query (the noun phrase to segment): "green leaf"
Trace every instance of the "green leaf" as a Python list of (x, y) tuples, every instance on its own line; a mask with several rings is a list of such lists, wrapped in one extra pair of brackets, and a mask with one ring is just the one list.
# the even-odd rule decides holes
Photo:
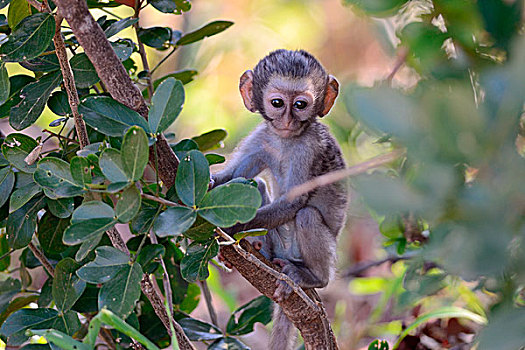
[(16, 62), (28, 60), (38, 56), (45, 51), (51, 42), (55, 32), (55, 22), (54, 18), (51, 14), (43, 13), (37, 13), (37, 14), (26, 17), (18, 23), (8, 38), (8, 41), (0, 47), (0, 56), (4, 62)]
[[(1, 9), (7, 6), (10, 2), (10, 0), (0, 0), (0, 9)], [(4, 18), (5, 20), (5, 15)]]
[(28, 0), (12, 0), (8, 9), (7, 19), (10, 28), (13, 29), (17, 26), (17, 24), (25, 18), (31, 15), (31, 7), (27, 1)]
[(55, 268), (54, 277), (52, 287), (52, 293), (55, 304), (59, 311), (64, 312), (70, 309), (80, 297), (86, 287), (86, 282), (80, 279), (75, 273), (80, 266), (72, 258), (65, 258), (59, 262)]
[(208, 265), (209, 260), (210, 260), (218, 254), (219, 246), (216, 240), (213, 240), (205, 244), (194, 242), (189, 246), (184, 257), (181, 262), (181, 273), (183, 278), (189, 282), (194, 282), (198, 280), (205, 280), (209, 276)]
[(349, 4), (354, 5), (361, 9), (368, 15), (378, 17), (382, 17), (391, 16), (395, 14), (399, 10), (403, 4), (409, 0), (344, 0), (345, 4)]
[(38, 335), (43, 337), (50, 343), (55, 347), (66, 350), (90, 350), (93, 348), (86, 344), (82, 343), (78, 341), (66, 334), (57, 330), (51, 329), (46, 330), (35, 330), (31, 331), (30, 330), (31, 334)]
[(79, 113), (83, 114), (85, 122), (96, 130), (106, 135), (121, 137), (128, 128), (133, 125), (137, 125), (143, 128), (146, 132), (150, 133), (149, 127), (146, 120), (136, 112), (107, 96), (94, 96), (84, 99), (79, 106)]
[(18, 279), (14, 279), (9, 277), (5, 280), (0, 282), (0, 289), (3, 293), (0, 293), (0, 314), (4, 312), (7, 308), (11, 300), (21, 289), (21, 283)]
[(198, 145), (196, 142), (190, 139), (184, 139), (180, 141), (175, 145), (171, 146), (171, 147), (176, 154), (179, 159), (181, 159), (185, 157), (187, 152), (191, 150), (199, 150)]
[(0, 208), (5, 203), (6, 203), (9, 198), (15, 182), (15, 176), (13, 172), (8, 166), (4, 168), (0, 168)]
[(65, 230), (69, 225), (69, 220), (65, 219), (60, 219), (46, 212), (40, 221), (38, 225), (38, 230), (37, 235), (41, 246), (44, 251), (49, 254), (56, 254), (65, 251), (68, 247), (63, 244), (62, 240), (63, 234)]
[(70, 311), (63, 314), (53, 309), (42, 308), (34, 309), (26, 308), (17, 311), (8, 317), (0, 329), (0, 333), (6, 337), (8, 345), (16, 346), (20, 345), (29, 338), (25, 331), (33, 329), (47, 329), (52, 328), (63, 332), (71, 336), (80, 329), (80, 322), (77, 313)]
[(438, 318), (438, 319), (445, 318), (465, 318), (481, 325), (485, 325), (487, 322), (486, 318), (482, 316), (462, 308), (451, 306), (445, 306), (419, 316), (414, 322), (406, 327), (400, 335), (397, 340), (392, 349), (397, 349), (401, 342), (410, 332), (431, 319)]
[(71, 225), (65, 230), (63, 237), (63, 242), (68, 245), (75, 245), (94, 239), (102, 234), (114, 226), (117, 221), (112, 218), (99, 218), (82, 221)]
[(202, 218), (198, 217), (194, 225), (189, 229), (184, 232), (184, 236), (194, 241), (203, 242), (209, 241), (209, 240), (214, 234), (216, 226), (211, 224)]
[(195, 70), (185, 69), (187, 70), (181, 70), (164, 76), (154, 81), (153, 85), (155, 89), (156, 89), (158, 85), (166, 79), (170, 77), (172, 77), (182, 82), (183, 86), (184, 85), (192, 81), (193, 81), (193, 77), (199, 73)]
[(7, 135), (2, 145), (2, 152), (7, 160), (11, 164), (19, 170), (28, 173), (33, 173), (37, 167), (36, 164), (28, 165), (24, 160), (33, 149), (37, 146), (37, 142), (29, 136), (23, 134), (14, 133)]
[(216, 226), (225, 227), (229, 227), (238, 222), (244, 223), (249, 221), (254, 218), (257, 210), (261, 204), (261, 197), (259, 191), (254, 186), (237, 183), (230, 183), (215, 188), (206, 194), (199, 207), (198, 214)]
[(247, 350), (251, 349), (238, 340), (234, 338), (229, 337), (225, 337), (217, 340), (212, 343), (208, 348), (208, 350), (219, 350), (223, 349), (238, 350)]
[(401, 217), (397, 214), (391, 215), (386, 216), (379, 226), (379, 231), (380, 229), (381, 234), (387, 238), (392, 239), (403, 237), (405, 231), (403, 222)]
[[(165, 249), (163, 245), (159, 244), (149, 244), (151, 245), (144, 246), (137, 256), (136, 261), (141, 265), (144, 272), (148, 274), (148, 267), (152, 264), (153, 260), (157, 258), (161, 258), (165, 253)], [(149, 272), (152, 273), (154, 272)]]
[(98, 246), (102, 238), (104, 233), (103, 231), (99, 231), (99, 233), (95, 235), (90, 239), (83, 242), (82, 242), (75, 255), (75, 259), (78, 263), (79, 262), (83, 261), (88, 255), (91, 252)]
[(71, 109), (69, 105), (67, 93), (61, 91), (57, 91), (52, 94), (47, 103), (47, 105), (52, 112), (57, 115), (61, 116), (65, 116), (72, 113)]
[(110, 181), (114, 183), (124, 182), (128, 182), (128, 179), (123, 169), (122, 159), (120, 151), (112, 148), (106, 148), (101, 154), (99, 160), (99, 165), (105, 177)]
[(19, 249), (27, 246), (30, 241), (36, 229), (37, 221), (37, 212), (43, 208), (45, 203), (43, 194), (36, 196), (19, 209), (9, 215), (6, 228), (9, 246), (14, 249)]
[(88, 88), (93, 85), (101, 81), (93, 65), (85, 53), (81, 53), (77, 54), (70, 59), (70, 64), (73, 71), (74, 76), (75, 80), (75, 85), (79, 88)]
[(524, 336), (525, 314), (523, 313), (523, 309), (516, 307), (512, 308), (497, 308), (492, 313), (489, 324), (485, 328), (481, 330), (478, 339), (479, 343), (478, 350), (490, 350), (494, 349), (503, 350), (509, 350), (522, 349), (524, 344)]
[(195, 206), (199, 204), (205, 195), (207, 190), (210, 179), (209, 165), (205, 157), (201, 152), (194, 150), (188, 152), (183, 159), (181, 159), (177, 172), (177, 176), (175, 182), (177, 193), (183, 203), (189, 206)]
[(225, 157), (221, 155), (217, 154), (213, 154), (209, 153), (210, 154), (206, 154), (205, 156), (210, 166), (216, 164), (220, 164), (225, 162)]
[(148, 162), (149, 151), (146, 133), (140, 127), (132, 126), (126, 133), (123, 140), (122, 149), (126, 151), (121, 154), (123, 169), (129, 179), (133, 181), (139, 180), (142, 176), (145, 168)]
[(71, 175), (76, 184), (84, 188), (86, 184), (90, 184), (92, 181), (91, 168), (88, 160), (84, 157), (75, 156), (71, 159), (70, 166)]
[[(11, 260), (11, 256), (8, 254), (10, 250), (9, 243), (8, 245), (6, 234), (4, 234), (6, 233), (0, 234), (0, 256), (2, 257), (0, 260), (0, 271), (4, 271), (9, 268)], [(0, 309), (0, 315), (2, 312)], [(1, 296), (0, 299), (1, 300)]]
[(173, 13), (178, 14), (189, 11), (191, 7), (191, 3), (187, 0), (149, 0), (148, 2), (155, 8), (160, 11), (164, 13)]
[(67, 218), (73, 214), (74, 208), (74, 198), (62, 198), (57, 200), (53, 200), (49, 198), (46, 198), (46, 203), (50, 212), (55, 216), (59, 218)]
[(127, 265), (121, 269), (117, 273), (114, 278), (104, 284), (100, 291), (98, 301), (99, 310), (105, 307), (116, 314), (118, 316), (124, 319), (132, 312), (140, 296), (141, 292), (140, 282), (142, 278), (142, 269), (138, 263), (134, 263), (133, 265)]
[(146, 203), (143, 201), (141, 210), (139, 212), (131, 222), (130, 225), (131, 231), (136, 234), (144, 233), (149, 231), (154, 218), (155, 218), (158, 210), (158, 206), (152, 207), (144, 204)]
[(192, 138), (198, 145), (199, 149), (203, 152), (215, 149), (221, 147), (221, 143), (227, 136), (226, 130), (222, 129), (217, 129)]
[(36, 121), (43, 111), (46, 105), (48, 99), (51, 93), (62, 81), (62, 76), (60, 71), (54, 71), (44, 75), (37, 81), (29, 84), (22, 89), (20, 93), (22, 97), (22, 101), (11, 109), (9, 121), (12, 127), (17, 130), (22, 130), (32, 125)]
[(368, 350), (389, 350), (389, 346), (387, 341), (385, 340), (375, 340), (369, 345)]
[[(84, 203), (74, 211), (71, 220), (71, 224), (76, 224), (87, 223), (86, 225), (80, 226), (83, 229), (89, 229), (89, 224), (92, 223), (93, 224), (93, 228), (97, 228), (98, 231), (110, 221), (114, 221), (115, 215), (112, 207), (105, 203), (101, 201), (90, 201)], [(69, 226), (68, 230), (75, 230), (70, 227)], [(64, 243), (66, 238), (65, 239), (66, 234), (64, 234)]]
[(105, 30), (105, 34), (108, 39), (115, 35), (121, 31), (129, 27), (138, 22), (138, 18), (128, 17), (129, 18), (125, 18), (113, 23)]
[(119, 222), (126, 223), (130, 221), (135, 217), (139, 210), (141, 205), (141, 196), (140, 192), (134, 184), (125, 190), (119, 195), (119, 199), (116, 205), (115, 209), (115, 213)]
[(167, 47), (168, 43), (171, 38), (172, 30), (168, 27), (151, 27), (149, 28), (140, 28), (138, 32), (138, 37), (143, 44), (152, 47), (156, 48), (160, 48)]
[(190, 317), (186, 317), (178, 321), (187, 337), (192, 341), (206, 341), (219, 339), (224, 337), (220, 329), (213, 325)]
[(157, 236), (161, 237), (174, 236), (178, 236), (190, 228), (195, 221), (197, 216), (196, 212), (193, 209), (185, 207), (170, 207), (158, 216), (153, 226), (153, 230)]
[(82, 194), (86, 191), (76, 183), (71, 174), (70, 165), (66, 162), (58, 158), (52, 157), (46, 157), (38, 162), (38, 167), (34, 174), (35, 182), (39, 184), (44, 189), (45, 195), (53, 199), (78, 196)]
[(6, 102), (9, 97), (10, 93), (10, 82), (8, 74), (7, 69), (4, 62), (3, 61), (0, 65), (0, 105), (1, 105), (5, 102)]
[(48, 72), (55, 71), (60, 69), (60, 65), (58, 59), (58, 58), (54, 52), (55, 50), (54, 44), (52, 41), (45, 51), (46, 55), (39, 56), (29, 60), (20, 62), (20, 65), (29, 70), (36, 72)]
[(209, 23), (202, 27), (194, 31), (185, 34), (177, 41), (176, 45), (187, 45), (201, 40), (205, 38), (219, 33), (225, 30), (230, 27), (234, 23), (229, 21), (215, 21), (210, 23)]
[(267, 296), (260, 296), (240, 307), (240, 308), (233, 312), (226, 326), (226, 332), (231, 335), (244, 335), (254, 331), (254, 326), (257, 321), (265, 325), (271, 322), (273, 310), (273, 302)]
[(27, 75), (20, 74), (9, 77), (9, 94), (6, 101), (2, 104), (0, 104), (0, 119), (9, 116), (10, 110), (15, 106), (20, 103), (21, 99), (20, 94), (20, 90), (25, 86), (30, 83), (35, 81), (34, 78)]
[(150, 107), (148, 122), (152, 131), (157, 134), (166, 130), (176, 119), (181, 112), (185, 97), (184, 89), (181, 82), (172, 78), (168, 78), (162, 82), (156, 90), (152, 98), (152, 103)]
[(9, 212), (11, 213), (19, 209), (37, 194), (41, 192), (41, 189), (36, 183), (32, 182), (16, 190), (11, 194), (9, 208)]
[(77, 275), (83, 280), (89, 283), (97, 284), (101, 283), (105, 283), (113, 278), (120, 270), (129, 265), (130, 257), (123, 252), (113, 247), (104, 246), (96, 248), (96, 257), (94, 261), (90, 262), (82, 267), (77, 271)]

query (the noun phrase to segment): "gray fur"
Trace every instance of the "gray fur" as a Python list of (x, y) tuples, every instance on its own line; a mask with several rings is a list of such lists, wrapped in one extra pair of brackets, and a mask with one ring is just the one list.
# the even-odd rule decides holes
[[(265, 57), (254, 69), (253, 82), (253, 96), (255, 107), (264, 116), (262, 97), (266, 86), (278, 79), (297, 79), (312, 78), (314, 91), (308, 91), (315, 96), (316, 109), (312, 111), (307, 123), (294, 123), (295, 132), (284, 136), (275, 129), (276, 122), (280, 122), (278, 111), (272, 111), (272, 118), (265, 117), (265, 121), (240, 143), (224, 169), (212, 176), (217, 186), (237, 177), (253, 178), (266, 169), (270, 170), (274, 183), (274, 201), (270, 200), (264, 183), (258, 178), (259, 188), (263, 197), (263, 204), (252, 221), (232, 227), (227, 231), (234, 232), (256, 228), (267, 228), (268, 235), (251, 239), (262, 242), (261, 253), (282, 267), (282, 271), (303, 288), (320, 288), (326, 286), (333, 275), (336, 261), (336, 243), (338, 234), (344, 223), (347, 205), (347, 190), (344, 184), (336, 183), (320, 187), (291, 201), (287, 200), (285, 196), (290, 189), (315, 177), (346, 167), (340, 149), (327, 127), (316, 120), (317, 110), (323, 107), (323, 94), (318, 92), (327, 90), (328, 75), (314, 57), (303, 51), (292, 51), (278, 50)], [(292, 348), (294, 338), (290, 336), (293, 326), (278, 307), (274, 316), (274, 327), (270, 348), (276, 350)], [(291, 287), (279, 280), (274, 297), (278, 302), (284, 299), (291, 293)], [(281, 108), (284, 118), (295, 118), (292, 108), (287, 109)], [(293, 102), (294, 91), (283, 91), (284, 96), (290, 95)]]

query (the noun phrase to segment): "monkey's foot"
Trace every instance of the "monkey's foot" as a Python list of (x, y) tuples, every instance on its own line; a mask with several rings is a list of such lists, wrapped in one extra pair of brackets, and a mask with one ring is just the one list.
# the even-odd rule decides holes
[[(280, 302), (287, 298), (293, 291), (292, 287), (285, 281), (279, 280), (276, 283), (277, 288), (276, 289), (273, 296), (277, 302)], [(288, 271), (291, 265), (287, 260), (276, 258), (271, 261), (280, 268), (281, 272), (288, 275), (287, 271)]]
[(232, 269), (233, 267), (233, 265), (228, 261), (227, 261), (221, 253), (220, 250), (217, 256), (220, 262), (221, 261), (227, 268)]

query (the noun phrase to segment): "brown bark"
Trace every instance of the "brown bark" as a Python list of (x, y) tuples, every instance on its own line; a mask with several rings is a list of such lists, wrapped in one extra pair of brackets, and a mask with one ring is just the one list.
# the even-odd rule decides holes
[[(310, 350), (316, 350), (320, 349), (331, 350), (337, 350), (338, 348), (333, 332), (331, 328), (324, 308), (315, 290), (305, 290), (303, 294), (299, 288), (299, 292), (293, 291), (288, 298), (280, 303), (279, 305), (289, 319), (299, 331), (304, 339), (305, 349)], [(245, 279), (249, 281), (255, 288), (268, 297), (273, 299), (273, 295), (276, 289), (276, 284), (279, 278), (276, 275), (275, 266), (254, 249), (247, 241), (241, 241), (241, 247), (233, 245), (226, 245), (221, 247), (221, 253), (222, 257), (233, 265)], [(261, 265), (265, 265), (270, 268), (268, 269)], [(247, 259), (247, 254), (252, 256)], [(286, 275), (276, 274), (284, 277)]]
[[(148, 117), (148, 107), (140, 91), (134, 84), (118, 58), (102, 29), (89, 12), (86, 2), (82, 0), (54, 0), (58, 6), (60, 15), (66, 19), (80, 44), (95, 68), (98, 75), (113, 99), (136, 111), (144, 117)], [(167, 187), (173, 186), (178, 163), (178, 159), (163, 136), (160, 136), (157, 142), (158, 164), (158, 175)], [(150, 147), (150, 164), (154, 164), (154, 150)]]

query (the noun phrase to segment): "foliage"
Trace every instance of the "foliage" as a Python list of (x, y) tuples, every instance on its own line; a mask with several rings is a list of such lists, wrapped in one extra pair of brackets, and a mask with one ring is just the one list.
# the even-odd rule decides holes
[[(176, 49), (219, 33), (232, 25), (230, 21), (215, 21), (193, 31), (182, 33), (167, 27), (141, 28), (138, 23), (138, 15), (116, 21), (105, 16), (96, 19), (131, 78), (144, 88), (148, 83), (155, 89), (152, 96), (144, 89), (149, 105), (148, 119), (106, 95), (94, 66), (85, 53), (79, 53), (79, 44), (72, 31), (62, 27), (66, 46), (74, 55), (69, 59), (80, 101), (78, 109), (86, 123), (90, 145), (80, 150), (68, 95), (53, 42), (55, 30), (55, 15), (33, 10), (25, 0), (0, 3), (9, 8), (7, 39), (0, 47), (0, 117), (7, 118), (14, 129), (21, 131), (34, 124), (46, 106), (58, 117), (49, 126), (62, 128), (46, 138), (33, 138), (22, 133), (12, 133), (0, 139), (0, 265), (1, 269), (0, 336), (10, 346), (23, 345), (32, 334), (42, 336), (54, 347), (69, 349), (93, 349), (103, 323), (114, 328), (113, 337), (121, 348), (127, 348), (132, 338), (150, 350), (169, 346), (170, 337), (141, 291), (141, 281), (145, 273), (155, 275), (162, 286), (162, 273), (169, 275), (174, 315), (193, 341), (207, 341), (211, 350), (226, 345), (247, 348), (234, 337), (252, 332), (255, 322), (268, 323), (272, 305), (268, 298), (258, 298), (241, 308), (238, 320), (233, 316), (226, 332), (188, 317), (198, 302), (200, 291), (196, 282), (205, 280), (209, 276), (208, 263), (217, 255), (219, 246), (215, 229), (251, 220), (261, 203), (259, 191), (249, 183), (230, 183), (210, 189), (210, 164), (223, 162), (225, 157), (205, 152), (215, 148), (226, 136), (225, 130), (216, 130), (170, 145), (181, 160), (174, 187), (168, 188), (145, 170), (149, 161), (155, 170), (157, 158), (149, 159), (151, 150), (156, 155), (157, 140), (179, 116), (185, 100), (184, 86), (198, 73), (193, 70), (174, 72), (151, 82), (150, 72), (137, 72), (130, 55), (138, 50), (138, 43), (118, 38), (117, 34), (127, 27), (134, 26), (142, 43), (158, 50)], [(118, 224), (128, 224), (134, 236), (127, 243), (131, 255), (111, 246), (106, 234)], [(138, 8), (150, 5), (162, 12), (179, 15), (191, 8), (190, 2), (185, 0), (139, 1)], [(31, 277), (26, 271), (39, 266), (48, 261), (53, 272), (41, 290), (28, 292)], [(88, 0), (89, 8), (105, 8), (106, 13), (116, 6), (135, 6), (132, 0), (102, 2)], [(9, 76), (5, 62), (14, 62), (35, 73), (34, 77), (23, 74)], [(19, 279), (8, 273), (18, 263), (9, 257), (11, 252), (21, 250)], [(158, 243), (147, 243), (149, 233), (157, 235)], [(32, 301), (38, 301), (38, 308), (24, 308)], [(55, 139), (58, 147), (49, 149)]]
[[(393, 147), (406, 149), (406, 158), (392, 165), (388, 170), (357, 178), (354, 184), (378, 221), (388, 249), (411, 257), (406, 269), (397, 277), (382, 286), (384, 306), (391, 297), (401, 309), (433, 305), (426, 315), (443, 312), (441, 318), (464, 317), (447, 308), (437, 309), (434, 303), (424, 303), (429, 298), (438, 298), (437, 293), (445, 288), (463, 288), (463, 301), (477, 299), (472, 290), (484, 292), (492, 300), (485, 311), (477, 301), (466, 307), (481, 317), (487, 311), (489, 323), (479, 338), (478, 349), (488, 349), (508, 344), (508, 350), (524, 346), (523, 329), (512, 325), (524, 322), (521, 296), (525, 279), (524, 261), (525, 221), (525, 189), (522, 178), (525, 171), (522, 128), (525, 76), (522, 66), (525, 58), (525, 41), (522, 34), (523, 1), (452, 1), (444, 0), (422, 1), (347, 1), (367, 16), (385, 18), (394, 28), (399, 56), (419, 81), (413, 86), (391, 87), (395, 84), (380, 83), (371, 88), (349, 86), (344, 97), (348, 111), (367, 128), (367, 132)], [(401, 334), (394, 348), (401, 344), (404, 336), (428, 320), (422, 315)], [(485, 323), (482, 318), (470, 319), (479, 324)], [(497, 329), (507, 330), (498, 336)]]

